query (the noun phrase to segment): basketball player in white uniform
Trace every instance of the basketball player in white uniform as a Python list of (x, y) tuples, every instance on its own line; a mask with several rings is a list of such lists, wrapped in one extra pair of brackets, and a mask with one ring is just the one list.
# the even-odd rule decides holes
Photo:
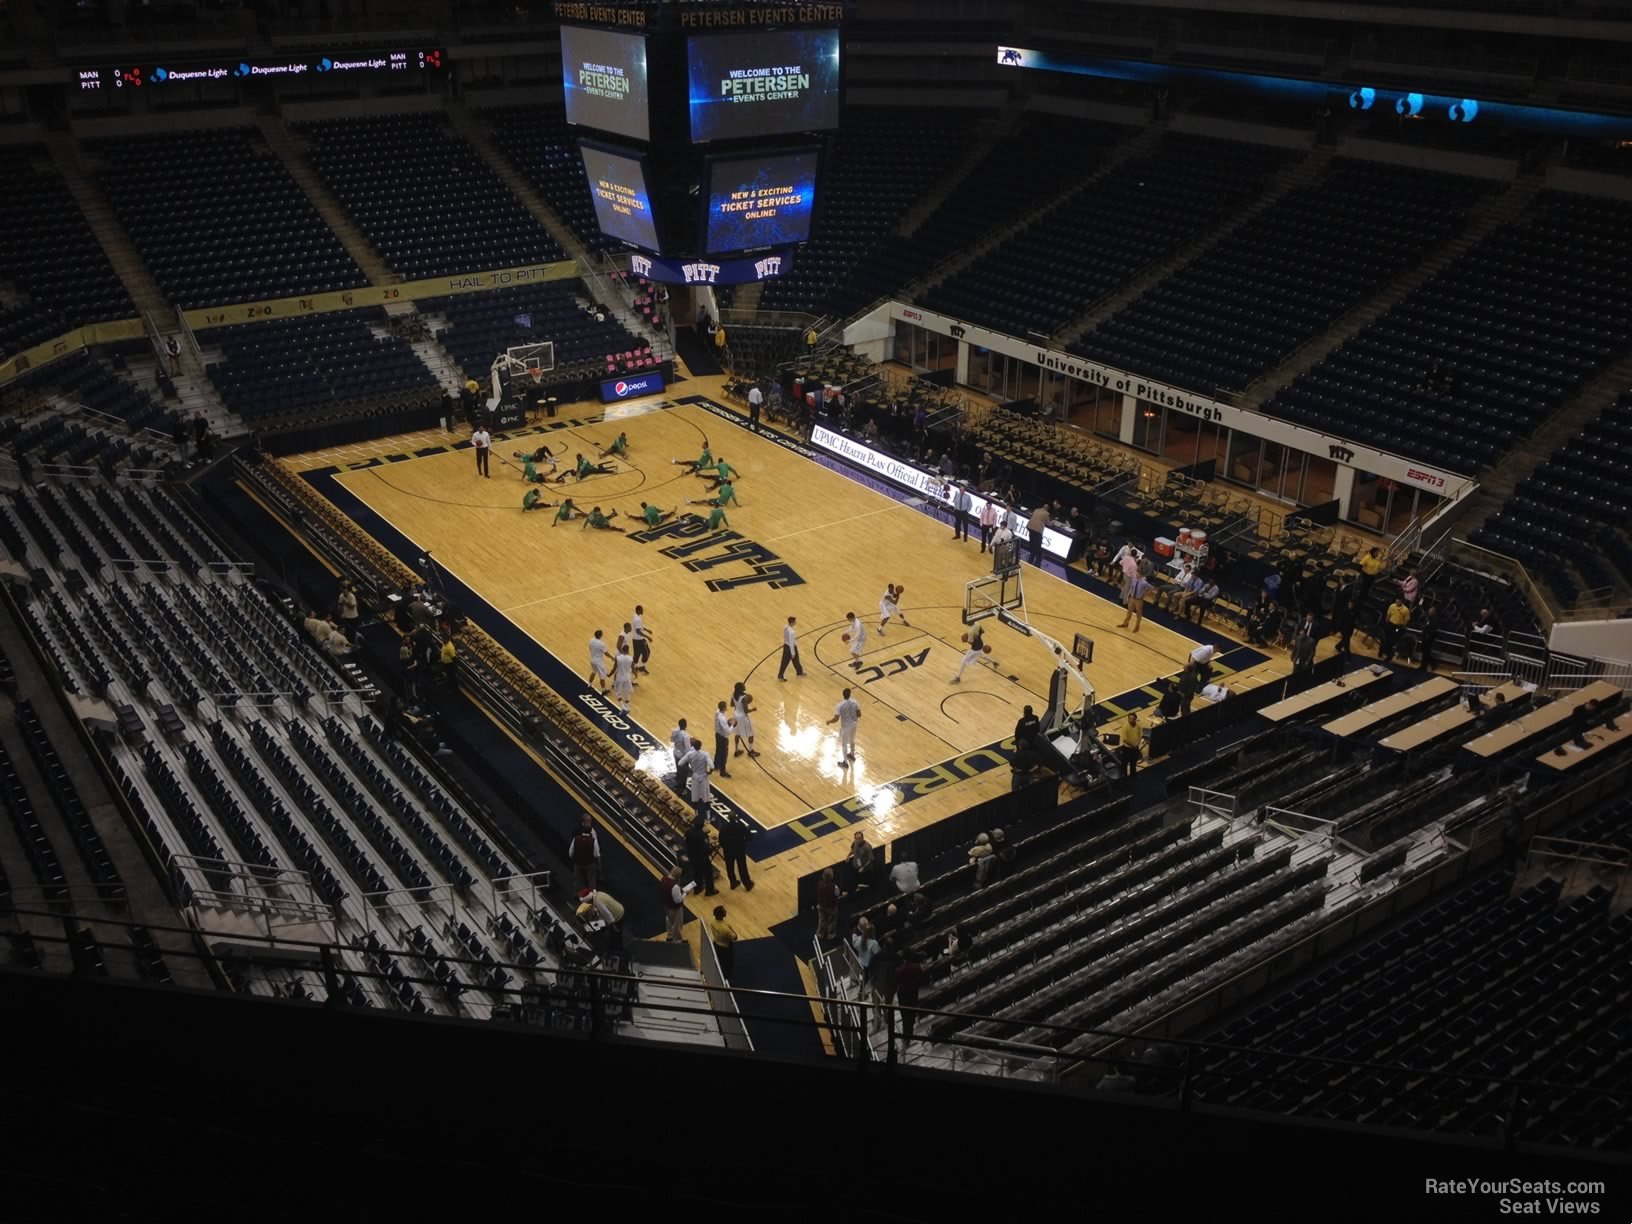
[(861, 658), (865, 646), (866, 636), (866, 628), (855, 613), (847, 613), (849, 623), (848, 628), (849, 647), (852, 660), (851, 666), (858, 670), (862, 667)]
[(892, 618), (899, 618), (902, 624), (910, 627), (910, 623), (900, 611), (899, 599), (904, 587), (899, 588), (893, 584), (889, 584), (886, 591), (880, 600), (880, 622), (879, 631), (882, 636), (887, 625)]
[[(670, 741), (675, 762), (678, 769), (682, 760), (692, 749), (692, 738), (687, 726), (687, 721), (683, 718), (678, 720), (676, 728), (671, 732)], [(684, 782), (683, 776), (679, 781)]]
[(679, 769), (688, 787), (690, 798), (699, 817), (706, 813), (712, 801), (712, 791), (709, 779), (712, 763), (708, 755), (702, 750), (700, 741), (692, 740), (693, 747), (680, 762)]
[(847, 767), (854, 763), (856, 730), (861, 711), (858, 703), (852, 698), (851, 689), (845, 688), (840, 702), (836, 707), (834, 717), (828, 720), (829, 726), (835, 723), (839, 724), (839, 747), (841, 764)]
[(737, 682), (731, 701), (735, 716), (735, 746), (734, 756), (743, 755), (745, 742), (747, 754), (752, 758), (756, 758), (760, 755), (754, 748), (754, 727), (751, 719), (752, 697), (746, 692), (744, 683)]
[(620, 704), (621, 713), (629, 713), (633, 687), (632, 670), (632, 657), (627, 647), (621, 645), (614, 659), (613, 694)]
[(609, 673), (607, 653), (608, 649), (602, 630), (597, 629), (588, 644), (590, 663), (590, 682), (605, 692)]

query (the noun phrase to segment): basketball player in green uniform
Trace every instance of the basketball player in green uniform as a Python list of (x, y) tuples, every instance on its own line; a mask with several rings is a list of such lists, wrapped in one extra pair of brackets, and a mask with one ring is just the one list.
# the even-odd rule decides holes
[[(720, 488), (725, 485), (732, 483), (733, 479), (740, 476), (739, 472), (735, 469), (722, 457), (714, 466), (714, 475), (705, 477), (709, 481), (708, 490), (712, 491)], [(705, 474), (699, 471), (700, 476)]]
[(702, 469), (714, 466), (715, 462), (707, 439), (705, 436), (701, 453), (697, 460), (672, 459), (670, 464), (687, 466), (693, 474), (698, 474)]
[[(581, 529), (594, 528), (600, 530), (608, 530), (622, 533), (626, 529), (612, 525), (610, 518), (603, 513), (600, 507), (596, 505), (585, 518)], [(612, 517), (616, 517), (617, 511), (613, 510)]]
[(642, 519), (648, 527), (655, 527), (660, 525), (674, 515), (674, 510), (664, 510), (654, 505), (642, 501), (639, 514), (627, 514), (626, 517)]

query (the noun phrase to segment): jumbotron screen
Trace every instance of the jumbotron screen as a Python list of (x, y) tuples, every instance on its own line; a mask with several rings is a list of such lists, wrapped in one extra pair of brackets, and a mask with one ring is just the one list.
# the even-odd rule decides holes
[(746, 138), (838, 128), (840, 117), (840, 36), (836, 28), (696, 37), (688, 40), (689, 109), (691, 137), (694, 142)]
[(580, 142), (580, 151), (598, 224), (603, 234), (655, 253), (660, 251), (648, 186), (645, 163), (638, 154)]
[(813, 148), (772, 155), (709, 158), (707, 166), (707, 205), (705, 248), (709, 255), (802, 242), (808, 238), (814, 209), (819, 151)]
[(562, 25), (561, 38), (564, 95), (567, 121), (643, 141), (650, 139), (646, 42), (642, 36)]

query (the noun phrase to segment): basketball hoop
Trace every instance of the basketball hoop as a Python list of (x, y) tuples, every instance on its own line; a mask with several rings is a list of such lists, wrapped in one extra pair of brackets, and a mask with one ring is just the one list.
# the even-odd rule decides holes
[(541, 368), (534, 366), (529, 371), (530, 378), (532, 383), (535, 387), (540, 386), (542, 382), (543, 372)]

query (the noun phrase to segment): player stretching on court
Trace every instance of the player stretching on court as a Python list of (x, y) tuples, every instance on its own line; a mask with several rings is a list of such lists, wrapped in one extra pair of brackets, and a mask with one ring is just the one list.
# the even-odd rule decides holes
[(729, 504), (735, 504), (740, 505), (735, 493), (734, 485), (728, 482), (720, 486), (718, 493), (715, 498), (693, 499), (687, 499), (687, 505), (710, 505), (721, 508)]
[(650, 527), (657, 527), (674, 515), (674, 510), (664, 510), (654, 505), (641, 501), (639, 513), (626, 513), (626, 518), (641, 519)]
[(722, 506), (716, 505), (707, 518), (707, 529), (716, 530), (722, 525), (729, 529), (730, 526)]
[(866, 628), (853, 611), (847, 614), (848, 630), (841, 639), (849, 645), (853, 668), (858, 670), (862, 667), (861, 656), (866, 642)]
[(522, 504), (523, 512), (536, 509), (557, 507), (558, 503), (551, 503), (542, 500), (542, 491), (537, 488), (531, 488), (525, 493)]
[(841, 764), (847, 767), (854, 763), (856, 730), (861, 711), (858, 703), (853, 700), (850, 689), (843, 689), (842, 701), (836, 707), (834, 717), (828, 720), (828, 725), (839, 724), (839, 748)]
[(581, 517), (583, 512), (576, 507), (571, 498), (567, 496), (559, 505), (558, 511), (551, 524), (552, 528), (565, 520), (570, 522), (573, 517)]
[(512, 457), (523, 461), (523, 478), (529, 481), (542, 482), (549, 477), (538, 471), (538, 465), (542, 464), (547, 465), (553, 471), (558, 467), (557, 463), (546, 445), (542, 445), (532, 452), (514, 452)]
[(678, 458), (671, 459), (671, 465), (680, 465), (687, 466), (692, 474), (697, 474), (701, 469), (714, 466), (715, 461), (707, 438), (704, 437), (701, 455), (695, 460), (686, 460)]
[(620, 709), (623, 714), (629, 714), (633, 688), (632, 671), (632, 657), (626, 647), (620, 647), (614, 661), (613, 694), (620, 704)]
[(976, 623), (963, 637), (963, 641), (967, 643), (967, 648), (960, 663), (957, 674), (952, 678), (951, 683), (956, 684), (961, 682), (961, 677), (965, 669), (972, 663), (979, 661), (983, 655), (991, 654), (991, 647), (985, 644), (981, 627)]
[(599, 506), (595, 506), (585, 518), (581, 529), (595, 528), (599, 530), (608, 530), (621, 533), (625, 532), (625, 528), (614, 526), (611, 522), (611, 517), (616, 517), (617, 513), (615, 509), (610, 517), (604, 514)]
[(556, 482), (562, 484), (569, 474), (575, 476), (580, 482), (595, 474), (615, 474), (616, 469), (605, 465), (592, 463), (581, 454), (577, 454), (574, 468), (570, 473), (564, 472), (556, 477)]
[(746, 743), (746, 751), (750, 758), (756, 758), (760, 755), (754, 748), (755, 734), (751, 718), (752, 706), (752, 696), (747, 693), (743, 682), (736, 682), (731, 700), (735, 715), (735, 750), (733, 755), (740, 756), (744, 751), (743, 744)]
[(621, 459), (626, 456), (629, 444), (626, 433), (620, 432), (618, 436), (611, 442), (607, 448), (599, 453), (599, 457), (604, 459), (610, 456), (616, 456)]
[(880, 601), (880, 612), (881, 616), (879, 631), (882, 637), (886, 626), (892, 618), (899, 618), (902, 624), (911, 627), (910, 623), (900, 611), (899, 600), (905, 589), (890, 583)]
[(607, 647), (602, 630), (596, 629), (588, 644), (590, 663), (590, 682), (604, 692), (606, 690), (608, 674)]
[(713, 491), (734, 482), (734, 478), (740, 477), (741, 474), (722, 457), (713, 466), (713, 476), (707, 476), (701, 471), (696, 473), (709, 481), (708, 491)]

